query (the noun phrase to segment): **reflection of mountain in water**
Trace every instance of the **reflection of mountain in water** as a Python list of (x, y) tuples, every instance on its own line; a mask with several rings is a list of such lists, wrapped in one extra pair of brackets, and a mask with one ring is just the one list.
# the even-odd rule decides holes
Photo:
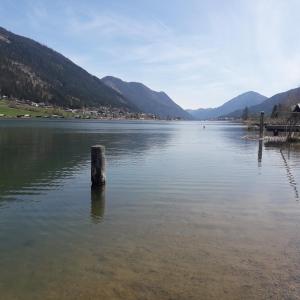
[(34, 126), (27, 126), (21, 127), (22, 123), (15, 122), (17, 126), (0, 126), (0, 158), (1, 162), (0, 183), (0, 196), (9, 192), (34, 185), (38, 187), (36, 192), (40, 192), (40, 188), (50, 188), (59, 179), (71, 176), (80, 168), (85, 164), (89, 164), (90, 156), (90, 146), (94, 144), (103, 144), (106, 148), (107, 158), (114, 160), (126, 156), (138, 156), (153, 147), (160, 147), (166, 144), (173, 131), (143, 130), (122, 130), (122, 127), (118, 127), (119, 130), (112, 130), (116, 124), (111, 124), (109, 129), (89, 131), (87, 125), (84, 131), (78, 127), (72, 128), (41, 126), (36, 122)]

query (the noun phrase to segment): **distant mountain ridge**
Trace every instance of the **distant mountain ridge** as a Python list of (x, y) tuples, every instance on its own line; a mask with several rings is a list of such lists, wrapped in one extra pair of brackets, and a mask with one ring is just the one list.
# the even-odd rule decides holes
[(31, 39), (17, 35), (1, 27), (0, 28), (0, 94), (15, 98), (30, 100), (36, 102), (44, 102), (48, 104), (75, 108), (107, 106), (125, 109), (128, 111), (149, 113), (157, 115), (163, 118), (174, 118), (191, 119), (193, 118), (171, 99), (166, 93), (153, 91), (141, 83), (133, 82), (129, 83), (114, 77), (108, 76), (102, 80), (92, 75), (59, 53)]
[(118, 78), (110, 76), (107, 76), (103, 78), (102, 77), (102, 81), (111, 88), (115, 90), (126, 98), (136, 107), (142, 112), (154, 114), (159, 116), (163, 118), (173, 118), (192, 119), (194, 118), (190, 115), (172, 100), (166, 93), (154, 91), (149, 88), (142, 83), (134, 82), (126, 82)]
[(0, 93), (13, 97), (62, 106), (76, 107), (91, 106), (98, 106), (102, 105), (123, 108), (128, 110), (137, 111), (136, 107), (129, 102), (124, 96), (107, 86), (99, 79), (75, 64), (70, 60), (57, 52), (28, 38), (14, 34), (1, 27), (0, 28)]
[[(300, 103), (300, 88), (298, 87), (299, 88), (292, 89), (285, 92), (278, 93), (262, 102), (261, 104), (253, 106), (249, 108), (249, 113), (252, 114), (256, 114), (260, 112), (260, 111), (264, 111), (267, 115), (271, 114), (272, 110), (275, 104), (276, 105), (281, 104), (281, 105), (285, 110), (289, 110), (291, 106), (295, 104)], [(242, 110), (237, 110), (228, 115), (230, 117), (238, 117), (242, 114)]]
[(216, 108), (201, 109), (195, 110), (186, 110), (197, 119), (200, 120), (216, 119), (229, 114), (235, 111), (244, 109), (246, 106), (251, 107), (255, 105), (260, 104), (268, 98), (254, 91), (250, 91), (233, 98), (222, 105)]

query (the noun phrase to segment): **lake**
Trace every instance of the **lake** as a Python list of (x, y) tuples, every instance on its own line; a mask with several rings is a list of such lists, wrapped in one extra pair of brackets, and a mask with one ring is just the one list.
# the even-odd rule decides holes
[[(300, 207), (298, 191), (300, 176), (300, 152), (295, 148), (262, 148), (262, 159), (258, 159), (259, 145), (257, 141), (242, 139), (248, 133), (242, 125), (223, 122), (145, 122), (50, 120), (0, 120), (0, 298), (5, 300), (16, 299), (137, 299), (300, 299)], [(107, 163), (107, 184), (104, 190), (90, 191), (90, 145), (105, 144)]]

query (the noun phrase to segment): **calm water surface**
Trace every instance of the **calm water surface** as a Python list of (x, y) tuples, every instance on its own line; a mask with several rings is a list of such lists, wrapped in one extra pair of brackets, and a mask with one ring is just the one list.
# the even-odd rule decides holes
[[(300, 205), (298, 191), (300, 176), (300, 151), (294, 148), (262, 148), (262, 159), (258, 162), (259, 142), (242, 139), (247, 133), (242, 126), (228, 123), (206, 123), (206, 130), (197, 122), (113, 122), (26, 120), (0, 120), (0, 299), (73, 299), (300, 299)], [(105, 144), (107, 156), (107, 185), (104, 191), (90, 192), (90, 146), (94, 144)]]

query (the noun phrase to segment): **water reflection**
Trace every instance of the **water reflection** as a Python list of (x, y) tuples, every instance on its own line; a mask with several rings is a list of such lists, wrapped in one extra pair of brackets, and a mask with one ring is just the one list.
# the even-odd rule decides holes
[[(299, 196), (298, 190), (297, 188), (297, 184), (292, 172), (292, 170), (288, 163), (287, 159), (286, 159), (282, 149), (280, 149), (280, 153), (284, 163), (285, 168), (287, 173), (287, 177), (290, 184), (294, 191), (295, 195), (295, 197), (297, 200), (298, 202)], [(289, 156), (289, 151), (288, 154)]]
[[(287, 290), (291, 299), (298, 299), (299, 284), (299, 243), (300, 211), (299, 202), (291, 201), (298, 193), (295, 182), (300, 174), (300, 153), (291, 148), (290, 161), (284, 149), (285, 166), (282, 162), (278, 147), (268, 150), (254, 141), (242, 140), (244, 127), (224, 124), (208, 124), (205, 130), (196, 122), (159, 124), (135, 124), (133, 128), (124, 123), (98, 124), (59, 122), (52, 128), (31, 128), (26, 121), (26, 130), (18, 123), (12, 128), (0, 128), (0, 189), (21, 201), (3, 201), (0, 211), (0, 299), (146, 299), (252, 299), (287, 298)], [(90, 145), (100, 143), (106, 145), (108, 162), (108, 184), (105, 190), (90, 190)], [(264, 166), (257, 172), (257, 161), (259, 151), (264, 151)], [(293, 176), (286, 182), (286, 168)], [(55, 128), (64, 123), (68, 128)]]
[(132, 156), (136, 158), (141, 157), (152, 148), (157, 147), (162, 148), (167, 144), (174, 132), (174, 129), (157, 130), (157, 125), (147, 124), (146, 128), (135, 129), (128, 125), (115, 123), (108, 124), (96, 123), (52, 122), (38, 122), (34, 121), (22, 122), (7, 120), (1, 120), (0, 125), (0, 200), (9, 196), (15, 196), (20, 190), (22, 195), (34, 192), (40, 193), (44, 190), (57, 189), (61, 187), (62, 179), (74, 176), (84, 167), (89, 164), (90, 156), (90, 146), (94, 144), (103, 144), (107, 150), (107, 158), (111, 160), (118, 160)]
[(259, 140), (258, 155), (258, 166), (261, 167), (262, 157), (263, 141), (261, 140)]
[(91, 188), (91, 218), (94, 223), (98, 223), (101, 222), (104, 216), (105, 210), (105, 187), (94, 187), (96, 188)]

